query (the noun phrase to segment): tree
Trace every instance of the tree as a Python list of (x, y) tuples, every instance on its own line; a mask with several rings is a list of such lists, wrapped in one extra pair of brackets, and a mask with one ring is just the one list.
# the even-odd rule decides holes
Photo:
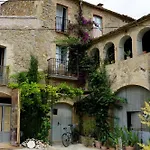
[[(145, 102), (145, 107), (142, 108), (142, 114), (139, 115), (140, 119), (141, 119), (141, 123), (147, 125), (149, 128), (150, 126), (150, 102)], [(139, 144), (143, 149), (144, 150), (150, 150), (150, 142), (147, 144), (149, 145)]]

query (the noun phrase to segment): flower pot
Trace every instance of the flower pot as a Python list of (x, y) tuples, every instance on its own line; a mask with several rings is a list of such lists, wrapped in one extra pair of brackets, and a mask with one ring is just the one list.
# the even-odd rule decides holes
[(115, 148), (110, 147), (109, 150), (115, 150)]
[(126, 146), (125, 149), (126, 150), (135, 150), (135, 147), (130, 146)]
[(101, 150), (107, 150), (107, 147), (105, 146), (101, 146)]
[(95, 141), (95, 144), (96, 148), (100, 149), (102, 144), (101, 143), (100, 141)]

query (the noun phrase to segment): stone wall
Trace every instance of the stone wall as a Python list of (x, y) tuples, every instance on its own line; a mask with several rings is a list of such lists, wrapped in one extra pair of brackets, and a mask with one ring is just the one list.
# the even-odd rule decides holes
[(111, 31), (115, 30), (120, 27), (128, 23), (118, 17), (116, 17), (116, 16), (109, 13), (103, 10), (96, 8), (94, 8), (91, 6), (84, 4), (83, 7), (83, 13), (85, 17), (90, 18), (92, 19), (93, 17), (93, 15), (98, 15), (96, 16), (102, 17), (102, 33), (105, 34)]
[(38, 19), (30, 17), (19, 18), (7, 17), (0, 17), (0, 22), (3, 22), (1, 27), (0, 28), (0, 46), (5, 47), (4, 66), (9, 66), (10, 70), (10, 73), (13, 74), (17, 72), (23, 71), (27, 69), (29, 65), (30, 56), (31, 54), (36, 55), (39, 61), (39, 70), (43, 70), (47, 69), (47, 55), (50, 50), (51, 40), (47, 37), (52, 37), (51, 31), (44, 28), (42, 28), (42, 23)]
[(14, 146), (18, 146), (20, 143), (20, 104), (19, 95), (19, 91), (17, 89), (13, 89), (15, 90), (12, 90), (12, 101), (11, 110), (12, 108), (11, 113), (11, 135), (10, 140), (12, 145)]
[(36, 9), (35, 4), (34, 6), (35, 1), (23, 0), (10, 0), (2, 4), (1, 9), (1, 13), (4, 17), (4, 15), (9, 16), (15, 15), (16, 16), (29, 16), (33, 15), (31, 16), (35, 15), (36, 11)]
[[(98, 48), (100, 52), (100, 56), (101, 60), (104, 60), (107, 52), (106, 51), (105, 47), (108, 43), (112, 43), (114, 44), (115, 62), (116, 63), (107, 65), (108, 72), (110, 76), (111, 79), (113, 79), (112, 88), (115, 91), (124, 86), (133, 85), (138, 85), (150, 90), (149, 70), (150, 68), (149, 64), (150, 62), (150, 58), (149, 60), (150, 53), (148, 53), (144, 54), (142, 49), (142, 37), (146, 32), (150, 30), (150, 28), (146, 26), (146, 25), (150, 23), (150, 21), (146, 19), (146, 21), (142, 20), (142, 22), (137, 25), (130, 27), (119, 32), (115, 32), (106, 38), (104, 38), (100, 39), (98, 43), (92, 46), (91, 50), (94, 48)], [(132, 58), (126, 59), (128, 60), (124, 60), (121, 55), (123, 54), (124, 56), (124, 50), (120, 43), (124, 44), (121, 42), (124, 37), (131, 37), (132, 41)]]

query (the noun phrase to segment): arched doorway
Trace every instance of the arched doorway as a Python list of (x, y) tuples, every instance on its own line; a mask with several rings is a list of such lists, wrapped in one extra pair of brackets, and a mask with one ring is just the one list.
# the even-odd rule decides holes
[(150, 52), (150, 45), (149, 41), (150, 37), (150, 28), (148, 27), (147, 27), (143, 29), (138, 33), (137, 38), (137, 50), (138, 54), (143, 54), (141, 53), (145, 52), (143, 53)]
[(126, 35), (127, 36), (122, 37), (119, 43), (119, 51), (118, 53), (119, 55), (118, 54), (119, 60), (124, 60), (128, 58), (132, 58), (132, 40), (130, 36)]
[(140, 86), (133, 85), (131, 86), (124, 87), (117, 91), (117, 96), (124, 98), (127, 100), (127, 103), (122, 105), (123, 106), (118, 109), (117, 107), (115, 110), (115, 123), (119, 125), (120, 127), (124, 127), (124, 126), (128, 128), (129, 130), (133, 130), (137, 132), (139, 136), (139, 138), (142, 138), (145, 143), (147, 139), (145, 138), (147, 137), (146, 135), (150, 133), (146, 127), (147, 126), (142, 125), (140, 121), (139, 115), (141, 112), (141, 107), (145, 106), (144, 105), (144, 101), (148, 100), (150, 97), (150, 91)]
[(0, 91), (0, 143), (8, 143), (10, 142), (10, 138), (11, 122), (11, 97), (8, 95), (4, 93), (1, 93)]
[(115, 47), (113, 43), (111, 42), (110, 42), (106, 44), (104, 48), (104, 51), (106, 54), (105, 58), (106, 64), (110, 64), (115, 63)]
[(53, 107), (53, 111), (52, 124), (52, 142), (56, 142), (61, 141), (61, 137), (64, 132), (63, 128), (68, 126), (68, 124), (72, 124), (72, 107), (69, 105), (65, 103), (57, 103), (59, 104), (55, 104)]

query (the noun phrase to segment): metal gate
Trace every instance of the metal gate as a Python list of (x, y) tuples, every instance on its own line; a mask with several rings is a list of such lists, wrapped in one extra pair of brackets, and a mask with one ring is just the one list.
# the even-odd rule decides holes
[(10, 142), (10, 121), (11, 107), (10, 105), (0, 105), (0, 143), (6, 143)]
[(64, 132), (63, 128), (69, 126), (67, 125), (72, 123), (72, 107), (66, 104), (56, 104), (53, 108), (53, 112), (52, 127), (52, 141), (55, 142), (57, 141), (61, 141), (61, 136)]

